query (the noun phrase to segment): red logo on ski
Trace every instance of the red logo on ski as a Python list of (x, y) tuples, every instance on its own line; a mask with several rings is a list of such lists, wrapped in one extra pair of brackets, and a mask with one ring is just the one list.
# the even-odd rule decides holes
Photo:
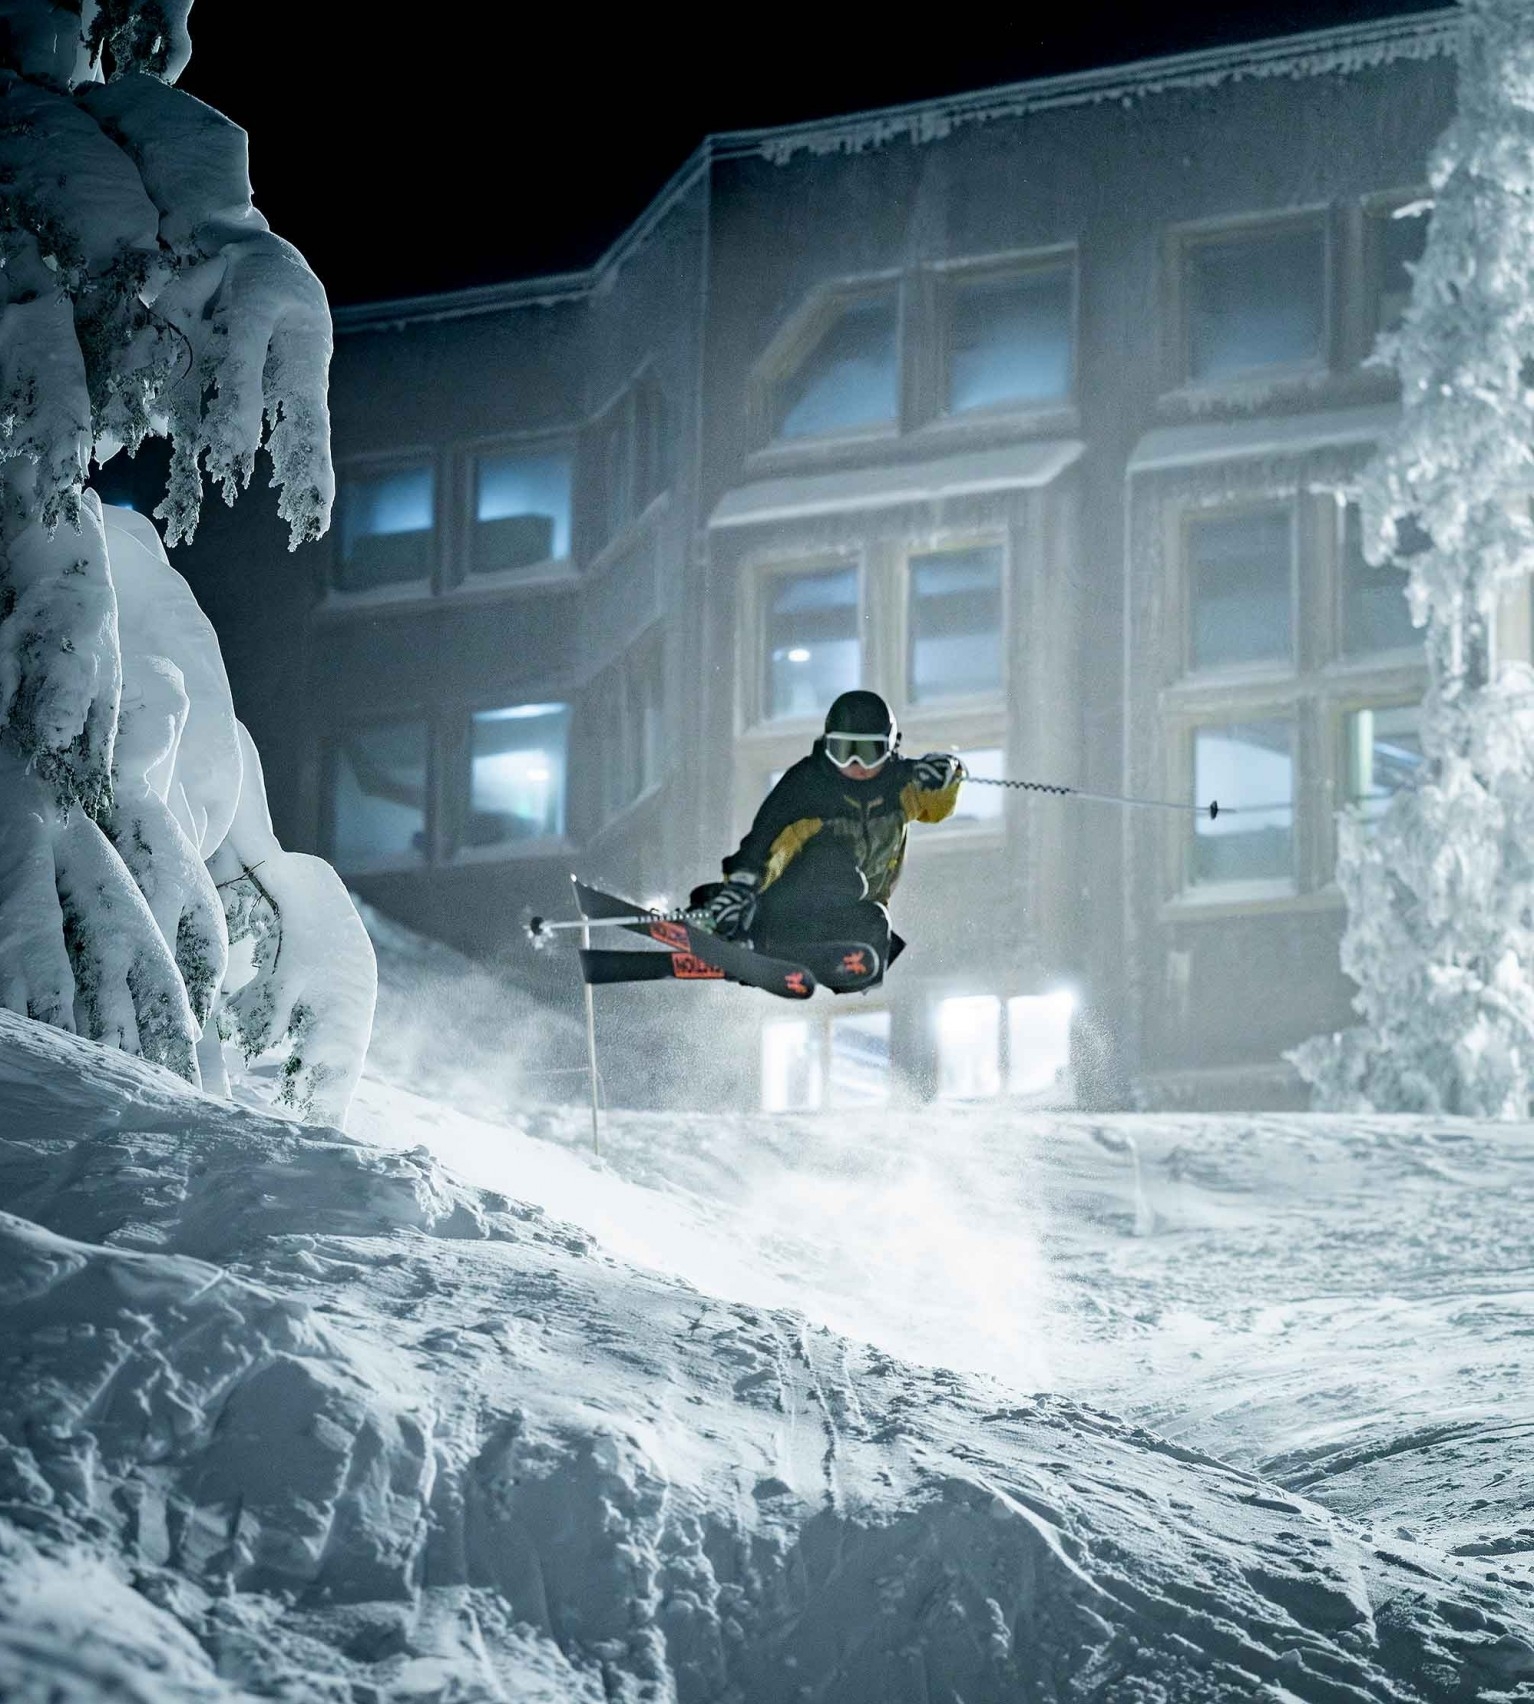
[(865, 953), (861, 951), (852, 951), (843, 956), (841, 963), (841, 969), (848, 974), (859, 976), (866, 976), (868, 972)]
[(706, 962), (690, 952), (677, 951), (670, 954), (673, 974), (678, 980), (713, 980), (724, 979), (725, 974), (722, 969)]
[(785, 985), (793, 994), (807, 995), (809, 991), (806, 986), (804, 972), (796, 970), (785, 975), (784, 979)]
[(691, 944), (685, 928), (681, 924), (662, 922), (654, 922), (649, 927), (649, 932), (655, 940), (675, 950), (685, 953), (691, 953)]

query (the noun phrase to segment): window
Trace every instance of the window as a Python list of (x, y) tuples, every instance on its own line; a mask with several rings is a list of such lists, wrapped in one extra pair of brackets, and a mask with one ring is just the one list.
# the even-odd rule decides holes
[(1062, 266), (956, 282), (949, 290), (947, 409), (954, 414), (1006, 407), (1016, 408), (1063, 402), (1071, 395), (1073, 383), (1072, 319), (1073, 309), (1073, 277), (1071, 268)]
[(370, 472), (355, 471), (342, 477), (337, 558), (334, 567), (334, 586), (341, 592), (360, 592), (430, 580), (434, 532), (434, 472), (429, 463)]
[(937, 1009), (938, 1094), (946, 1098), (980, 1098), (998, 1095), (1001, 1084), (1000, 1033), (1001, 1001), (992, 995), (951, 997), (940, 1002)]
[(823, 1082), (818, 1027), (807, 1020), (766, 1023), (762, 1032), (762, 1105), (765, 1112), (782, 1112), (818, 1109), (822, 1102)]
[(1071, 1030), (1076, 1001), (1070, 992), (1060, 991), (1043, 995), (1012, 997), (1007, 1003), (1008, 1066), (1006, 1087), (1009, 1094), (1067, 1103), (1073, 1098), (1069, 1082), (1071, 1055)]
[(1343, 508), (1342, 569), (1342, 645), (1349, 656), (1422, 644), (1422, 637), (1413, 626), (1406, 597), (1407, 571), (1394, 561), (1372, 566), (1363, 555), (1360, 511), (1354, 503)]
[(1294, 877), (1293, 813), (1294, 723), (1289, 720), (1274, 719), (1201, 727), (1194, 731), (1194, 802), (1217, 801), (1221, 810), (1215, 820), (1202, 813), (1193, 818), (1194, 828), (1190, 877), (1194, 884), (1289, 881)]
[(856, 567), (777, 576), (766, 582), (765, 635), (765, 704), (767, 717), (823, 716), (828, 705), (840, 692), (859, 686), (861, 671), (859, 627), (859, 575)]
[(1292, 612), (1293, 599), (1292, 524), (1288, 508), (1196, 519), (1188, 525), (1187, 548), (1191, 612), (1190, 664), (1197, 669), (1291, 659), (1293, 651)]
[(474, 522), (471, 545), (471, 570), (478, 574), (526, 568), (570, 557), (571, 458), (568, 453), (507, 451), (477, 455), (474, 464)]
[(589, 738), (595, 749), (599, 818), (604, 824), (661, 781), (664, 773), (664, 686), (662, 652), (660, 643), (649, 643), (632, 652), (598, 682), (588, 703)]
[(1369, 257), (1374, 303), (1374, 332), (1389, 332), (1398, 329), (1411, 298), (1413, 280), (1410, 269), (1421, 260), (1425, 247), (1431, 207), (1422, 200), (1400, 208), (1370, 212), (1367, 223)]
[(895, 424), (898, 412), (897, 308), (894, 291), (880, 296), (855, 300), (844, 306), (809, 349), (801, 363), (778, 387), (773, 435), (787, 441)]
[(1382, 816), (1393, 794), (1414, 782), (1423, 760), (1419, 724), (1419, 705), (1413, 704), (1365, 708), (1350, 712), (1345, 719), (1347, 802), (1359, 810), (1367, 822)]
[(1002, 548), (983, 547), (913, 557), (910, 562), (909, 617), (910, 642), (908, 691), (913, 703), (1000, 692), (1003, 673), (1002, 622)]
[(565, 830), (566, 765), (569, 708), (562, 704), (535, 704), (475, 712), (471, 715), (468, 748), (468, 797), (461, 844), (470, 849), (561, 838)]
[(1234, 233), (1185, 239), (1182, 255), (1182, 289), (1186, 377), (1196, 383), (1212, 383), (1273, 368), (1316, 363), (1326, 358), (1326, 246), (1324, 228), (1315, 222), (1252, 233)]
[(427, 856), (428, 740), (424, 721), (399, 721), (352, 729), (339, 738), (334, 748), (331, 775), (331, 837), (334, 862), (345, 871), (424, 862)]
[(669, 486), (672, 466), (671, 420), (665, 397), (653, 373), (646, 371), (631, 383), (592, 425), (585, 449), (591, 471), (587, 487), (591, 494), (588, 510), (592, 549), (600, 550), (617, 537)]
[[(997, 824), (1004, 818), (1006, 794), (1001, 787), (964, 785), (960, 787), (958, 799), (953, 813), (946, 821), (951, 824)], [(969, 777), (995, 780), (1004, 778), (1005, 754), (1001, 746), (960, 750), (958, 754)]]
[(841, 1016), (829, 1020), (829, 1103), (834, 1106), (885, 1105), (890, 1099), (891, 1027), (889, 1011), (878, 1011)]

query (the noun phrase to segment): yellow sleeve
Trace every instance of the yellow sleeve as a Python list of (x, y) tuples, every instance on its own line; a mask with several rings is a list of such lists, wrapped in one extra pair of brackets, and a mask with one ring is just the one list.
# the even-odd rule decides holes
[(906, 784), (899, 796), (906, 820), (933, 823), (941, 822), (951, 815), (956, 805), (963, 776), (957, 776), (950, 784), (940, 789), (923, 790), (914, 779)]

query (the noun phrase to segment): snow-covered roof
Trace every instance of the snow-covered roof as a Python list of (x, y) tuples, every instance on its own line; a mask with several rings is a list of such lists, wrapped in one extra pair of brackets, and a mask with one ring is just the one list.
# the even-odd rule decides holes
[(1460, 7), (1444, 8), (1048, 77), (798, 124), (710, 134), (638, 218), (590, 269), (469, 289), (341, 307), (333, 313), (337, 333), (387, 330), (412, 322), (449, 319), (585, 295), (625, 262), (718, 160), (757, 157), (783, 164), (799, 154), (859, 153), (901, 139), (917, 144), (943, 139), (960, 127), (1066, 107), (1129, 102), (1171, 92), (1214, 88), (1233, 81), (1350, 73), (1402, 60), (1422, 60), (1454, 53), (1458, 36)]
[(1077, 438), (1030, 442), (917, 462), (759, 480), (733, 489), (724, 495), (710, 518), (711, 527), (728, 528), (1012, 490), (1048, 485), (1081, 456), (1085, 445)]
[(1137, 442), (1126, 469), (1130, 475), (1238, 460), (1302, 453), (1313, 448), (1378, 442), (1399, 420), (1399, 406), (1390, 404), (1309, 413), (1301, 415), (1210, 421), (1151, 430)]

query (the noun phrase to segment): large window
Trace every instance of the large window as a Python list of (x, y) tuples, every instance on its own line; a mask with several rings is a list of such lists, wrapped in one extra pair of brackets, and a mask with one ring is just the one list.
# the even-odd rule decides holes
[(916, 556), (910, 559), (908, 620), (910, 637), (908, 693), (912, 703), (996, 693), (1002, 686), (1002, 549), (996, 546)]
[(1347, 801), (1371, 822), (1383, 814), (1393, 794), (1415, 782), (1422, 764), (1419, 705), (1411, 704), (1362, 708), (1349, 713), (1345, 719)]
[(768, 1112), (811, 1111), (827, 1106), (847, 1108), (888, 1104), (891, 1094), (891, 1022), (888, 1010), (841, 1015), (827, 1020), (805, 1018), (767, 1023), (762, 1032), (761, 1073), (762, 1107)]
[(629, 653), (597, 682), (587, 706), (589, 741), (595, 747), (599, 819), (605, 823), (661, 781), (664, 771), (664, 678), (661, 645), (652, 641)]
[(775, 576), (766, 582), (764, 620), (765, 662), (765, 710), (768, 718), (823, 716), (831, 701), (840, 693), (860, 685), (859, 574), (856, 567)]
[(477, 574), (526, 568), (570, 557), (571, 458), (567, 452), (500, 451), (477, 455), (474, 464), (474, 520), (471, 543), (471, 570)]
[(774, 424), (776, 438), (790, 440), (894, 425), (898, 415), (897, 305), (894, 290), (881, 295), (847, 302), (827, 325), (799, 363), (779, 384)]
[(473, 712), (470, 722), (467, 803), (461, 842), (467, 848), (513, 845), (562, 838), (565, 828), (566, 769), (569, 710), (563, 704), (536, 704)]
[(425, 862), (428, 850), (428, 734), (423, 720), (381, 723), (349, 730), (336, 741), (331, 758), (331, 834), (333, 859), (343, 872)]
[(1000, 999), (990, 995), (956, 996), (941, 1001), (937, 1007), (936, 1032), (939, 1095), (948, 1098), (983, 1098), (998, 1095), (1001, 1085)]
[(1349, 503), (1343, 511), (1341, 563), (1342, 619), (1342, 646), (1350, 656), (1422, 644), (1423, 636), (1413, 627), (1406, 597), (1407, 571), (1392, 560), (1376, 566), (1367, 561), (1363, 551), (1360, 513), (1357, 505)]
[(1073, 272), (1069, 266), (1052, 266), (1014, 274), (955, 281), (949, 288), (948, 362), (946, 407), (953, 415), (988, 409), (1030, 407), (1069, 400), (1073, 386)]
[(1292, 515), (1287, 507), (1199, 518), (1189, 522), (1187, 548), (1191, 613), (1190, 664), (1197, 669), (1290, 659), (1293, 649)]
[(1203, 813), (1195, 817), (1191, 877), (1194, 884), (1292, 881), (1295, 875), (1293, 829), (1294, 727), (1292, 721), (1275, 719), (1201, 727), (1194, 731), (1193, 775), (1196, 802), (1218, 801), (1219, 813), (1213, 820)]
[(1046, 994), (1014, 997), (1007, 1001), (1008, 1093), (1054, 1104), (1068, 1104), (1073, 1097), (1070, 1082), (1071, 1032), (1076, 1002), (1072, 993), (1062, 990)]
[(590, 470), (586, 484), (591, 496), (587, 512), (591, 534), (588, 547), (598, 551), (621, 534), (670, 483), (673, 457), (671, 412), (654, 373), (647, 371), (632, 382), (592, 425), (585, 444)]
[(1256, 231), (1184, 238), (1181, 281), (1186, 378), (1196, 383), (1212, 383), (1281, 368), (1321, 363), (1326, 357), (1326, 240), (1322, 224), (1306, 222)]
[(343, 473), (340, 490), (338, 537), (333, 583), (338, 591), (357, 592), (431, 581), (435, 519), (434, 471), (430, 463)]

